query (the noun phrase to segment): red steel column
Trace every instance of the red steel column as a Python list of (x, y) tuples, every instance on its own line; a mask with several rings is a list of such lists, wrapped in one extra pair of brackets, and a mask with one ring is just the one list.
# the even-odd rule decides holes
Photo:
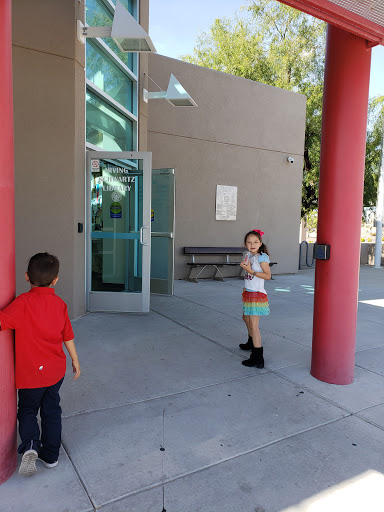
[(330, 261), (316, 261), (312, 362), (311, 374), (319, 380), (334, 384), (348, 384), (353, 382), (355, 351), (360, 251), (360, 245), (367, 116), (371, 52), (365, 40), (329, 24), (327, 31), (327, 42), (323, 106), (318, 220), (317, 243), (331, 244)]
[[(11, 12), (11, 0), (0, 0), (0, 68), (1, 72), (0, 85), (0, 207), (1, 230), (0, 263), (0, 308), (4, 307), (15, 297), (15, 254), (14, 231), (14, 188), (13, 121), (12, 66)], [(0, 332), (0, 484), (7, 480), (13, 473), (16, 467), (16, 394), (14, 376), (14, 352), (13, 331)]]

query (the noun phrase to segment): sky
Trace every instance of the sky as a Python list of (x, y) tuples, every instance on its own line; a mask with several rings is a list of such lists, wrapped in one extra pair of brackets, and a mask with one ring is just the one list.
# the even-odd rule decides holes
[[(199, 33), (208, 31), (215, 18), (232, 17), (235, 12), (239, 12), (241, 6), (245, 4), (245, 0), (196, 0), (192, 2), (188, 0), (149, 0), (149, 34), (159, 54), (178, 59), (182, 55), (192, 53)], [(384, 46), (373, 47), (372, 53), (370, 87), (370, 97), (378, 95), (384, 95)]]

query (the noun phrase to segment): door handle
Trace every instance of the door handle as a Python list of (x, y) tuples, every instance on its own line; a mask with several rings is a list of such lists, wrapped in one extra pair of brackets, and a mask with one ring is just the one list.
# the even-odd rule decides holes
[(140, 244), (144, 246), (148, 246), (150, 244), (148, 243), (144, 243), (143, 238), (143, 232), (144, 228), (148, 229), (149, 226), (142, 226), (140, 229)]

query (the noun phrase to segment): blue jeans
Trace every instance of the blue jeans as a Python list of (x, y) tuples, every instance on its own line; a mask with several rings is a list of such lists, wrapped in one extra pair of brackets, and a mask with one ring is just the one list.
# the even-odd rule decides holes
[[(39, 457), (49, 463), (57, 462), (61, 443), (61, 412), (59, 390), (64, 379), (64, 377), (57, 383), (48, 387), (28, 389), (19, 389), (18, 394), (19, 399), (18, 406), (18, 410), (19, 432), (21, 440), (21, 444), (18, 448), (18, 453), (23, 453), (29, 449), (34, 449), (39, 453)], [(41, 419), (41, 441), (37, 417), (39, 410)]]

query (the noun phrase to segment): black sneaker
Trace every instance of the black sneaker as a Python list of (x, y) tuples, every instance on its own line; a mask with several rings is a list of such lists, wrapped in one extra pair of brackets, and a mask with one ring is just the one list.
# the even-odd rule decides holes
[(46, 468), (53, 468), (57, 466), (58, 464), (58, 460), (54, 462), (50, 463), (46, 462), (46, 461), (39, 457), (38, 458), (37, 460), (40, 460)]

